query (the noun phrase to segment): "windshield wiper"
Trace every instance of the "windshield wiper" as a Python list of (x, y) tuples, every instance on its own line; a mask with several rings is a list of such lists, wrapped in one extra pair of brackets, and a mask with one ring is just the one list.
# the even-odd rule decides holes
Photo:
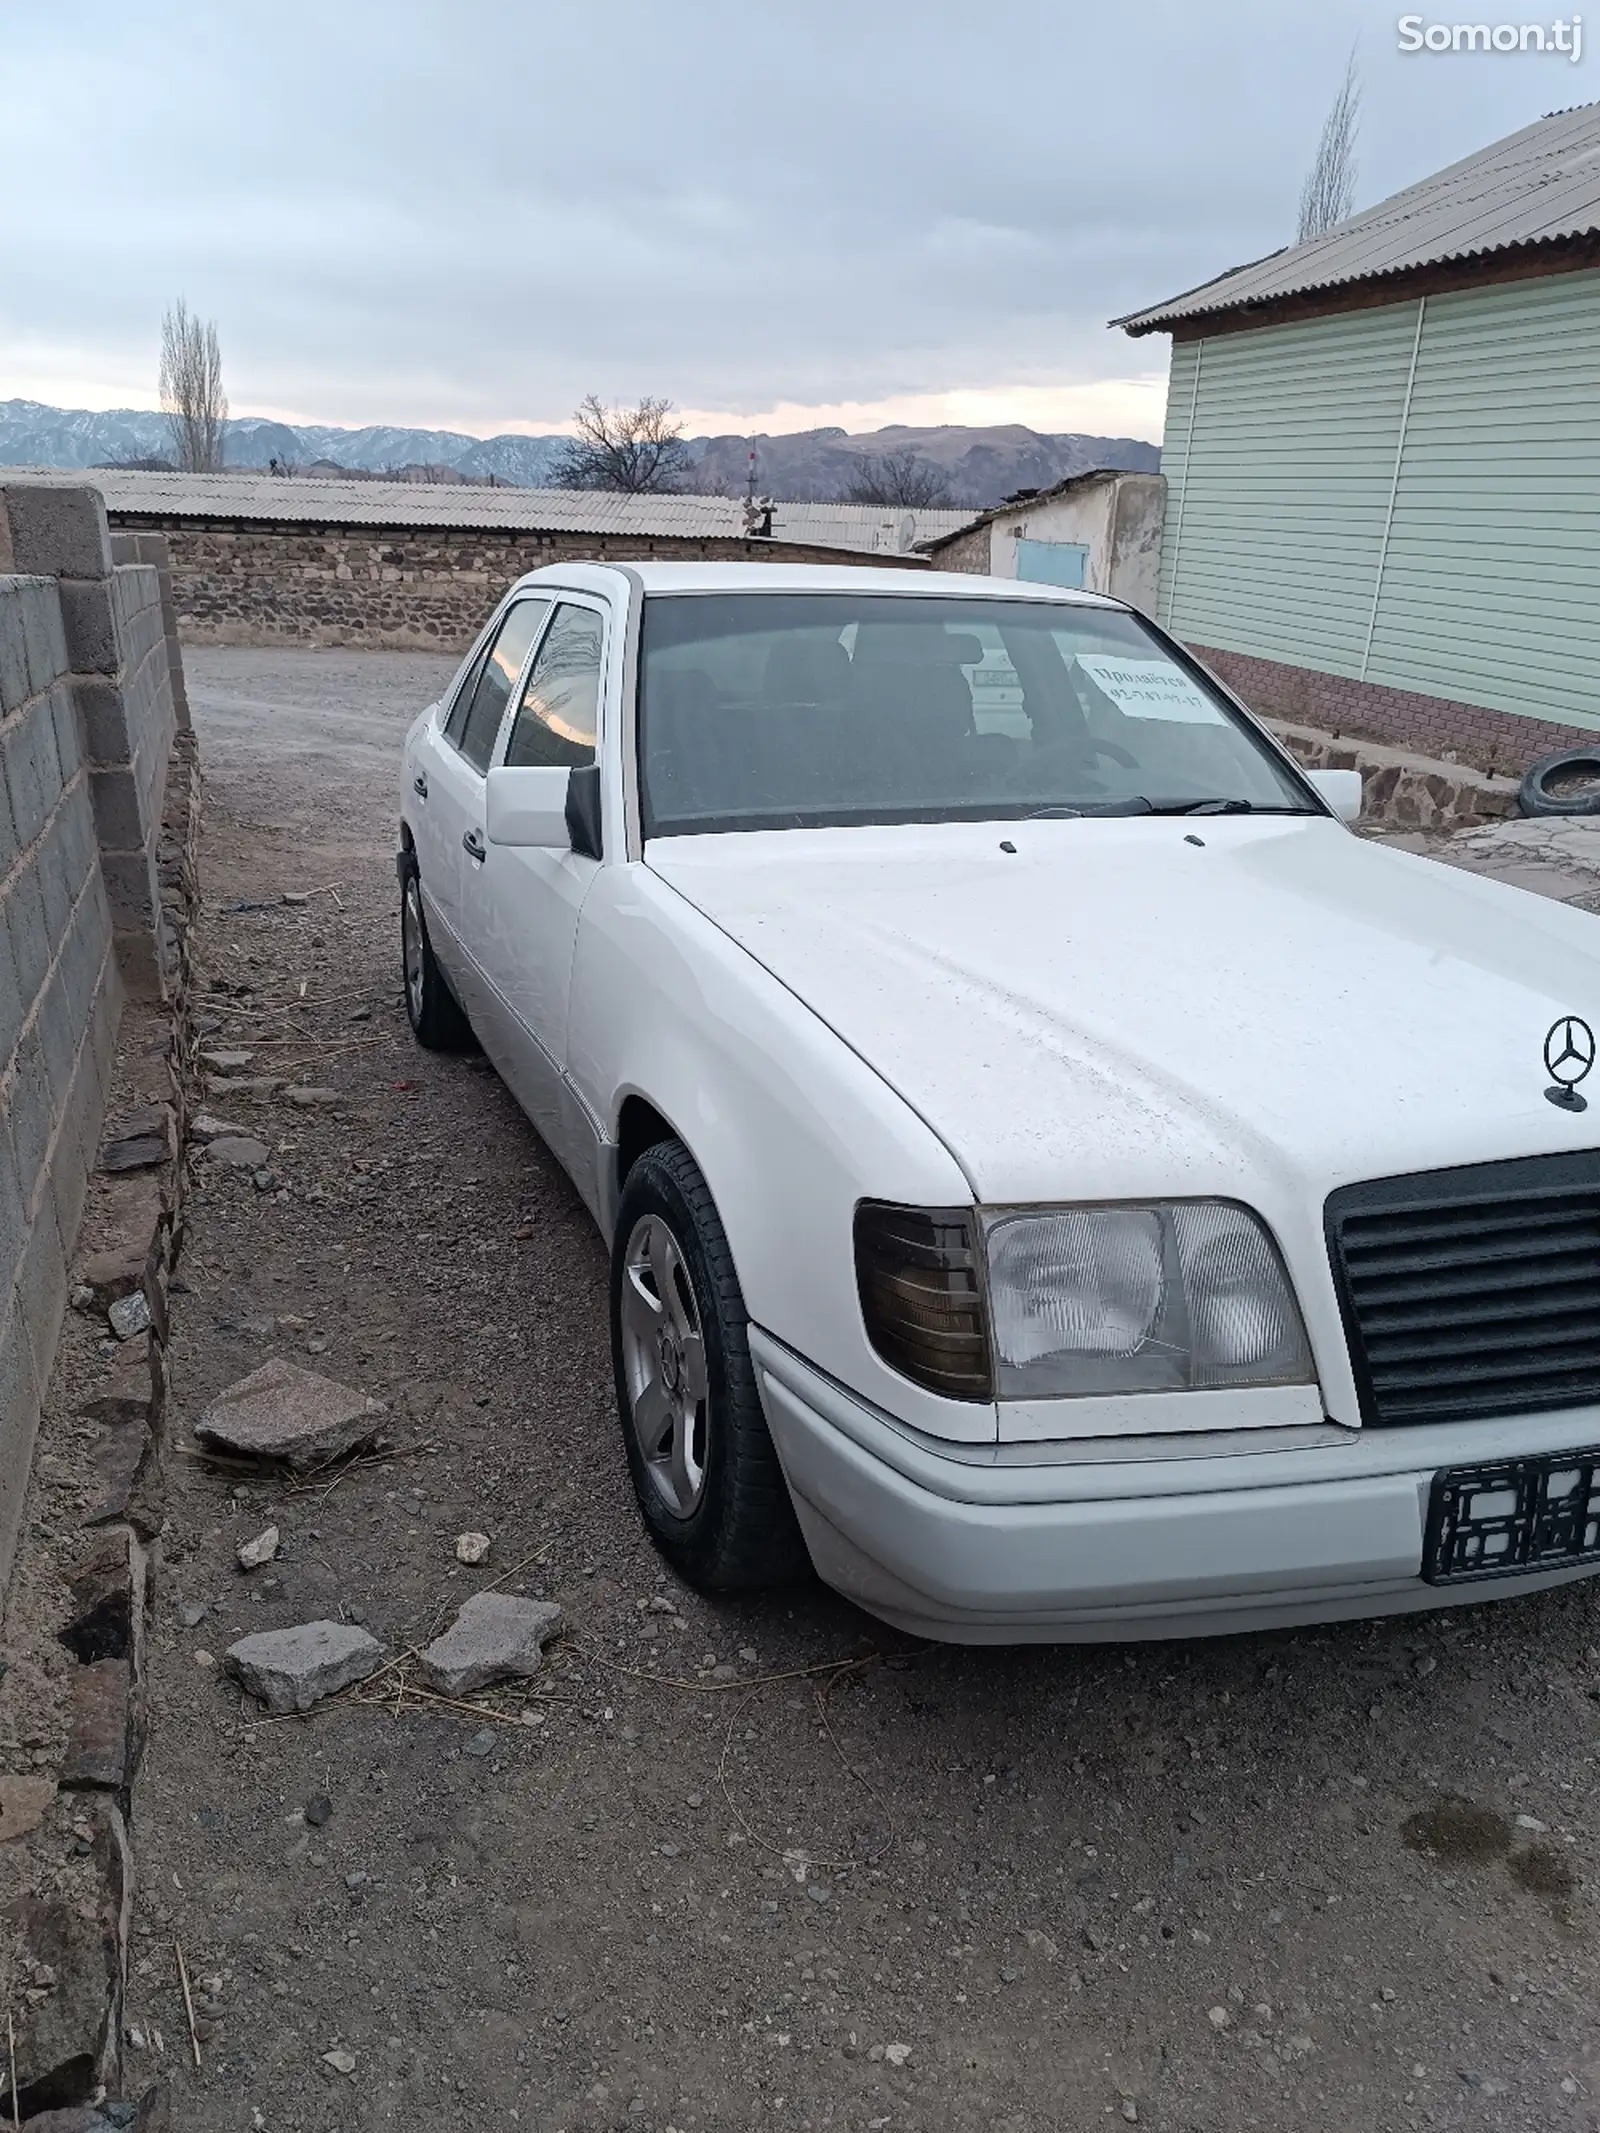
[(1204, 798), (1197, 800), (1178, 800), (1147, 803), (1150, 813), (1166, 816), (1239, 814), (1248, 813), (1281, 814), (1310, 814), (1316, 810), (1290, 805), (1264, 805), (1240, 798)]
[(1022, 819), (1027, 820), (1078, 818), (1091, 816), (1144, 814), (1160, 811), (1142, 794), (1123, 799), (1110, 799), (1100, 802), (1087, 802), (1081, 805), (1049, 804), (1032, 810)]

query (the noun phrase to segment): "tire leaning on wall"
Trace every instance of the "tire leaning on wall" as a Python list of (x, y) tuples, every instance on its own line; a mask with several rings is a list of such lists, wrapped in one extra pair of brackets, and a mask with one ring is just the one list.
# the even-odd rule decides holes
[(1564, 750), (1541, 759), (1529, 768), (1519, 788), (1519, 808), (1525, 817), (1574, 816), (1600, 815), (1600, 747)]

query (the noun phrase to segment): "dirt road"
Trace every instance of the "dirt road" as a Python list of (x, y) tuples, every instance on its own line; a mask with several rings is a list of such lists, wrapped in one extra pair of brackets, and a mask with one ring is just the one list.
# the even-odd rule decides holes
[[(141, 1880), (129, 2012), (153, 2069), (158, 2032), (184, 2133), (297, 2133), (352, 2127), (741, 2132), (754, 2127), (1065, 2133), (1126, 2121), (1180, 2133), (1600, 2126), (1593, 1896), (1600, 1643), (1592, 1591), (1367, 1627), (1122, 1649), (963, 1650), (912, 1645), (816, 1587), (713, 1605), (669, 1580), (635, 1522), (609, 1386), (601, 1244), (569, 1188), (485, 1065), (415, 1050), (398, 999), (393, 783), (401, 731), (443, 679), (441, 661), (398, 655), (213, 651), (188, 661), (208, 786), (204, 1007), (251, 1068), (337, 1090), (336, 1109), (214, 1094), (271, 1147), (264, 1187), (247, 1170), (203, 1178), (174, 1305), (178, 1439), (211, 1394), (280, 1352), (391, 1402), (397, 1457), (297, 1491), (188, 1458), (177, 1465), (154, 1638), (152, 1736), (136, 1812)], [(342, 1613), (402, 1653), (471, 1589), (503, 1575), (565, 1607), (569, 1634), (529, 1692), (488, 1693), (482, 1712), (347, 1703), (266, 1724), (213, 1663), (240, 1633)], [(276, 1522), (282, 1559), (245, 1575), (234, 1550)], [(177, 1940), (198, 1993), (198, 2073), (174, 1966)], [(453, 1537), (474, 1528), (494, 1538), (487, 1570), (458, 1566)]]

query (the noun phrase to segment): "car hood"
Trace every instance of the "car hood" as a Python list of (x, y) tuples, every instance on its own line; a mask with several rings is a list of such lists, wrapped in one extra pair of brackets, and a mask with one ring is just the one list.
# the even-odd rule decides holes
[(652, 840), (647, 863), (801, 999), (901, 1094), (949, 1148), (983, 1202), (1205, 1192), (1317, 1208), (1326, 1190), (1354, 1179), (1600, 1144), (1600, 1077), (1587, 1115), (1563, 1112), (1545, 1101), (1544, 1038), (1557, 1017), (1576, 1012), (1600, 1026), (1600, 920), (1543, 898), (1360, 839), (1330, 819), (1133, 818), (766, 833)]

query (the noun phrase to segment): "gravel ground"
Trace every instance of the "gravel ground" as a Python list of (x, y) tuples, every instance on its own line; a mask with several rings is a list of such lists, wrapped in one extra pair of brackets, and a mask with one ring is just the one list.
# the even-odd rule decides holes
[[(147, 2064), (165, 2066), (185, 2133), (345, 2127), (743, 2130), (763, 2126), (1055, 2133), (1128, 2121), (1168, 2130), (1600, 2127), (1592, 1851), (1600, 1648), (1589, 1590), (1370, 1626), (1108, 1650), (919, 1648), (817, 1587), (713, 1604), (672, 1583), (635, 1521), (609, 1385), (601, 1244), (566, 1182), (482, 1061), (428, 1057), (411, 1045), (398, 998), (393, 784), (401, 731), (447, 670), (423, 655), (209, 651), (188, 658), (208, 786), (201, 956), (219, 1029), (267, 1070), (338, 1090), (337, 1109), (212, 1095), (269, 1143), (271, 1181), (202, 1172), (173, 1320), (176, 1424), (270, 1354), (286, 1353), (390, 1402), (393, 1455), (302, 1486), (178, 1458), (152, 1650), (152, 1735), (135, 1816), (141, 1875), (129, 2012)], [(562, 1603), (568, 1630), (528, 1690), (487, 1692), (472, 1711), (382, 1698), (266, 1723), (214, 1662), (238, 1634), (330, 1615), (362, 1622), (398, 1654), (491, 1577)], [(234, 1550), (275, 1522), (281, 1560), (246, 1576)], [(452, 1542), (466, 1528), (493, 1536), (485, 1570), (458, 1566)], [(176, 1941), (195, 1985), (199, 2072), (176, 1976)]]

